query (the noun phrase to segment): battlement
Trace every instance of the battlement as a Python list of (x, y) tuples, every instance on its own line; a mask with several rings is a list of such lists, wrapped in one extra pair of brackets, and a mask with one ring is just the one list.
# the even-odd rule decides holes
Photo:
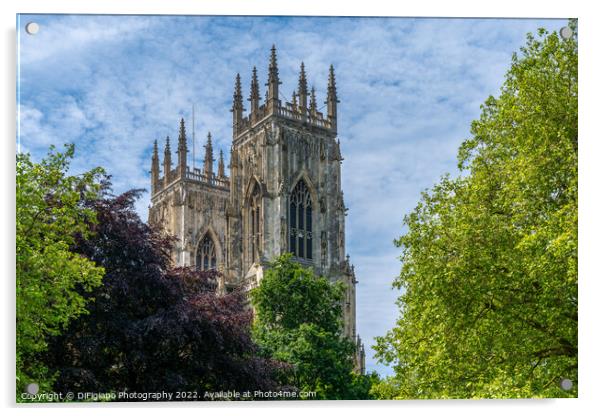
[(260, 93), (256, 67), (253, 68), (249, 100), (250, 106), (249, 114), (244, 113), (240, 73), (236, 76), (232, 107), (233, 119), (233, 138), (235, 139), (267, 118), (275, 116), (304, 125), (326, 130), (336, 136), (337, 130), (337, 98), (336, 85), (333, 65), (330, 66), (327, 90), (326, 115), (319, 111), (314, 88), (308, 89), (304, 63), (302, 61), (299, 77), (298, 88), (293, 92), (291, 101), (282, 100), (278, 90), (281, 83), (279, 79), (275, 46), (272, 46), (268, 75), (267, 89), (265, 101), (261, 105), (259, 101)]
[(181, 180), (202, 184), (214, 188), (228, 191), (230, 187), (230, 179), (225, 173), (225, 167), (223, 151), (220, 151), (217, 174), (214, 174), (213, 165), (215, 160), (213, 157), (213, 148), (211, 140), (211, 133), (208, 133), (207, 142), (204, 146), (205, 150), (204, 164), (202, 170), (197, 168), (190, 169), (187, 163), (187, 141), (184, 118), (180, 122), (180, 130), (178, 140), (178, 148), (177, 152), (178, 158), (177, 165), (173, 170), (171, 166), (171, 152), (169, 135), (166, 139), (163, 164), (163, 176), (160, 176), (160, 163), (158, 153), (158, 145), (155, 139), (151, 167), (151, 185), (152, 183), (151, 196), (165, 189), (175, 182)]
[[(230, 180), (229, 176), (219, 177), (215, 175), (209, 176), (203, 174), (202, 170), (198, 168), (191, 170), (188, 168), (184, 179), (189, 182), (203, 184), (210, 187), (220, 189), (228, 192), (230, 188)], [(166, 182), (164, 176), (160, 177), (157, 186), (154, 190), (153, 194), (161, 191), (173, 183), (181, 179), (178, 175), (177, 169), (172, 169), (170, 176), (170, 180)]]
[(302, 124), (304, 123), (313, 127), (329, 130), (333, 130), (333, 123), (320, 112), (316, 112), (315, 115), (306, 114), (305, 117), (296, 105), (287, 101), (283, 107), (279, 105), (274, 113), (269, 111), (266, 105), (260, 106), (256, 115), (256, 121), (254, 124), (251, 115), (242, 118), (236, 127), (236, 134), (239, 135), (244, 133), (253, 126), (262, 122), (267, 117), (274, 115)]
[(220, 177), (215, 175), (209, 176), (205, 175), (201, 169), (196, 168), (193, 170), (187, 170), (186, 175), (186, 180), (194, 182), (198, 182), (206, 184), (212, 187), (221, 188), (225, 190), (229, 190), (230, 186), (230, 178), (226, 176)]

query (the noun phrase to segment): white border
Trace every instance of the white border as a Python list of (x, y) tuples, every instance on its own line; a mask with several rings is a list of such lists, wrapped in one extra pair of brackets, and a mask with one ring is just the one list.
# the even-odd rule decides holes
[(3, 232), (1, 262), (5, 269), (2, 291), (2, 327), (5, 332), (1, 342), (3, 369), (0, 381), (3, 407), (8, 407), (6, 415), (24, 411), (28, 413), (35, 407), (29, 406), (16, 408), (14, 404), (14, 264), (15, 260), (14, 219), (15, 89), (16, 13), (99, 13), (122, 14), (204, 14), (261, 15), (430, 16), (455, 17), (579, 17), (580, 67), (580, 127), (579, 192), (580, 196), (579, 223), (579, 278), (579, 341), (580, 346), (579, 399), (564, 400), (453, 401), (367, 402), (274, 403), (152, 404), (102, 405), (93, 407), (84, 405), (43, 407), (38, 409), (45, 414), (106, 414), (108, 409), (113, 413), (122, 414), (131, 413), (130, 408), (143, 407), (146, 414), (163, 414), (169, 409), (188, 414), (218, 413), (223, 414), (305, 414), (320, 411), (364, 414), (375, 410), (389, 414), (478, 414), (505, 415), (509, 413), (562, 414), (590, 414), (601, 408), (599, 389), (602, 376), (600, 364), (600, 315), (601, 274), (597, 262), (601, 230), (598, 203), (601, 190), (598, 179), (602, 177), (600, 166), (602, 136), (596, 123), (602, 106), (598, 104), (602, 95), (599, 78), (602, 71), (600, 63), (601, 15), (589, 1), (537, 1), (499, 0), (495, 2), (462, 0), (405, 2), (393, 5), (391, 0), (373, 0), (360, 2), (315, 0), (294, 1), (276, 0), (169, 1), (93, 0), (78, 2), (63, 0), (26, 0), (0, 2), (2, 27), (2, 99), (0, 105), (5, 144), (2, 149), (1, 228)]

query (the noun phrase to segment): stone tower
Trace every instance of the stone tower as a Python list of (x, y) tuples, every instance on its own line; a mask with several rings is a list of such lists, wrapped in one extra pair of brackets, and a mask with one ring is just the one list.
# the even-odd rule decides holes
[(171, 152), (169, 138), (167, 136), (164, 154), (163, 176), (161, 179), (158, 170), (159, 164), (156, 146), (153, 154), (152, 171), (153, 182), (149, 218), (150, 223), (162, 226), (166, 232), (178, 238), (172, 256), (174, 264), (178, 266), (195, 266), (201, 268), (213, 268), (221, 271), (225, 270), (225, 257), (224, 253), (226, 224), (226, 209), (229, 198), (230, 181), (221, 169), (216, 176), (213, 170), (214, 158), (210, 132), (207, 137), (203, 169), (190, 169), (187, 163), (187, 139), (184, 119), (181, 118), (177, 152), (178, 158), (176, 169), (171, 169)]
[(326, 115), (319, 111), (315, 88), (309, 90), (305, 65), (301, 63), (297, 87), (290, 102), (282, 101), (276, 49), (273, 45), (270, 55), (265, 100), (260, 102), (261, 93), (256, 67), (252, 72), (249, 96), (249, 113), (245, 113), (240, 75), (236, 75), (232, 108), (232, 142), (230, 150), (230, 177), (226, 177), (223, 156), (221, 152), (216, 176), (213, 169), (213, 147), (210, 133), (207, 140), (203, 170), (190, 169), (186, 163), (187, 144), (184, 120), (180, 121), (177, 168), (171, 169), (171, 153), (167, 139), (164, 160), (163, 178), (160, 177), (158, 151), (155, 143), (151, 167), (152, 192), (149, 222), (161, 225), (179, 239), (172, 257), (175, 264), (203, 269), (218, 269), (224, 277), (225, 288), (240, 286), (249, 289), (259, 284), (269, 260), (286, 252), (292, 253), (296, 261), (333, 281), (343, 281), (347, 288), (344, 310), (345, 334), (358, 343), (357, 368), (363, 372), (363, 347), (356, 331), (355, 273), (345, 250), (345, 221), (346, 211), (341, 184), (341, 152), (337, 132), (337, 109), (338, 101), (334, 70), (330, 65), (325, 105)]

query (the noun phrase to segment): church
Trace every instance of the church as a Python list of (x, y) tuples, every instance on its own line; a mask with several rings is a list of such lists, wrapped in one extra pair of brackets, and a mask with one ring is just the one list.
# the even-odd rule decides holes
[(270, 260), (289, 251), (296, 261), (333, 281), (343, 281), (347, 289), (344, 307), (344, 334), (357, 343), (356, 369), (363, 374), (365, 356), (364, 349), (356, 330), (356, 279), (354, 269), (345, 250), (345, 217), (347, 212), (341, 187), (341, 155), (340, 142), (337, 138), (337, 93), (334, 68), (330, 65), (324, 114), (319, 111), (314, 87), (309, 91), (304, 64), (301, 63), (297, 89), (293, 93), (290, 102), (281, 99), (276, 49), (272, 46), (267, 79), (265, 99), (260, 101), (260, 89), (256, 68), (252, 72), (248, 112), (244, 109), (240, 75), (236, 75), (232, 107), (232, 137), (228, 177), (223, 152), (219, 152), (217, 172), (214, 171), (214, 152), (211, 134), (207, 135), (202, 169), (189, 167), (187, 159), (188, 149), (185, 121), (181, 118), (176, 150), (177, 158), (173, 166), (170, 139), (166, 137), (162, 164), (159, 157), (158, 144), (155, 140), (151, 164), (151, 205), (149, 211), (149, 223), (160, 226), (178, 239), (172, 254), (176, 266), (191, 266), (201, 270), (215, 269), (221, 273), (221, 291), (241, 287), (247, 290), (258, 285)]

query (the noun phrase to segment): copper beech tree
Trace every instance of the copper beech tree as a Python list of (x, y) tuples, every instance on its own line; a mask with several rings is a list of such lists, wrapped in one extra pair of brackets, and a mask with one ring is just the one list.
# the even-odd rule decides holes
[(142, 222), (133, 207), (141, 191), (132, 190), (116, 197), (107, 196), (89, 201), (89, 208), (96, 213), (97, 221), (89, 223), (91, 235), (80, 235), (72, 247), (72, 251), (90, 260), (105, 270), (103, 284), (91, 292), (82, 291), (82, 296), (90, 299), (87, 308), (89, 313), (73, 320), (64, 332), (51, 340), (48, 361), (49, 367), (57, 372), (55, 390), (65, 392), (197, 392), (182, 398), (201, 400), (208, 399), (204, 392), (287, 389), (276, 381), (287, 366), (276, 361), (259, 357), (250, 335), (251, 311), (245, 306), (243, 294), (237, 291), (221, 295), (216, 291), (216, 271), (199, 272), (189, 268), (170, 268), (170, 251), (172, 240)]

